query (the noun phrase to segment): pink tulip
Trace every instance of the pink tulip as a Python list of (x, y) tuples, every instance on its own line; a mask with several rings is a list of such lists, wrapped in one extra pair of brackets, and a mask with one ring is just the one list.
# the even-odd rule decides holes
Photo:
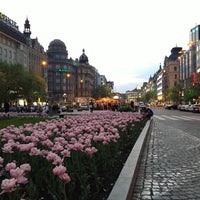
[(14, 178), (10, 178), (12, 179), (4, 179), (1, 184), (1, 189), (4, 190), (0, 193), (2, 194), (6, 192), (11, 192), (15, 190), (16, 188), (16, 179)]
[(16, 169), (16, 163), (14, 162), (10, 162), (12, 163), (7, 163), (6, 167), (5, 168), (6, 171), (9, 171), (13, 169)]
[(49, 148), (53, 147), (54, 144), (53, 143), (51, 140), (47, 139), (47, 140), (41, 142), (42, 144), (43, 145)]
[(66, 149), (62, 151), (61, 154), (62, 155), (65, 157), (70, 157), (70, 151)]
[(76, 144), (75, 142), (73, 149), (76, 150), (83, 150), (84, 147), (83, 144), (77, 142)]
[(28, 179), (24, 176), (18, 176), (20, 177), (16, 177), (18, 178), (16, 179), (18, 184), (24, 185), (28, 183)]
[(24, 152), (25, 151), (30, 151), (31, 149), (32, 148), (36, 145), (33, 143), (29, 143), (27, 144), (23, 144), (19, 145), (19, 150)]
[(2, 147), (2, 151), (5, 153), (13, 153), (13, 148), (11, 144), (7, 143), (3, 145), (5, 146)]
[(61, 165), (63, 163), (63, 159), (61, 157), (57, 156), (53, 161), (52, 164), (57, 165)]
[(41, 153), (41, 152), (38, 148), (35, 147), (31, 148), (31, 149), (29, 154), (32, 155), (40, 155)]
[(92, 148), (87, 148), (85, 149), (85, 153), (88, 155), (92, 155), (92, 154), (97, 152), (98, 150), (94, 147), (90, 147)]
[(59, 152), (63, 150), (64, 149), (62, 145), (60, 143), (56, 142), (54, 146), (52, 148), (53, 151)]
[(59, 178), (65, 182), (65, 183), (69, 183), (71, 180), (70, 176), (66, 173), (59, 175)]
[(21, 169), (25, 172), (30, 172), (31, 171), (31, 167), (30, 164), (26, 163), (21, 165), (20, 164), (20, 169)]
[[(22, 169), (18, 167), (15, 169), (11, 169), (10, 172), (11, 177), (16, 179), (16, 182), (19, 184), (27, 184), (28, 183), (28, 179), (23, 175), (25, 175), (25, 171)], [(29, 166), (24, 167), (26, 168)], [(23, 166), (22, 167), (23, 169)]]
[(61, 165), (60, 166), (56, 166), (53, 170), (54, 175), (61, 175), (66, 172), (66, 167), (65, 167)]
[(46, 157), (47, 160), (50, 161), (54, 161), (52, 160), (56, 159), (57, 156), (58, 155), (52, 152), (49, 152), (47, 156)]
[(24, 171), (24, 170), (19, 168), (18, 166), (16, 169), (11, 169), (10, 172), (11, 177), (16, 179), (21, 176), (23, 176), (25, 172)]

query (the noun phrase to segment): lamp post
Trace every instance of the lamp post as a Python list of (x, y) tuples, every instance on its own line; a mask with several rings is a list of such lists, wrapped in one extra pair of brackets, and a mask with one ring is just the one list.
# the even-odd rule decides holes
[(44, 78), (46, 86), (46, 89), (45, 89), (47, 93), (48, 88), (47, 85), (47, 61), (43, 60), (41, 61), (42, 71), (42, 77)]
[(48, 64), (46, 60), (42, 60), (41, 62), (42, 70), (42, 76), (44, 80), (45, 84), (45, 91), (48, 96), (48, 90), (47, 75), (47, 66)]
[[(72, 75), (68, 72), (66, 73), (67, 85), (66, 83), (67, 89), (66, 87), (67, 91), (66, 100), (65, 98), (67, 105), (68, 103), (71, 99), (69, 98), (71, 98), (70, 85), (70, 80), (69, 80), (71, 76)], [(69, 103), (71, 104), (71, 102)], [(70, 105), (70, 106), (71, 106), (72, 105)]]

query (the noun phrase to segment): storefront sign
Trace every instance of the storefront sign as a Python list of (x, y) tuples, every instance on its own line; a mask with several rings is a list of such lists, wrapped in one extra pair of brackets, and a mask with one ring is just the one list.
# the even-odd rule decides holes
[(72, 72), (72, 70), (66, 69), (58, 69), (58, 71), (64, 73), (68, 73)]

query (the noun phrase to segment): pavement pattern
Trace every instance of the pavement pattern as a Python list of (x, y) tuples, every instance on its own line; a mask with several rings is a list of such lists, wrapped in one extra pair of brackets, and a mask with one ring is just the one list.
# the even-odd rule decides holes
[(191, 135), (186, 132), (180, 130), (165, 124), (166, 123), (161, 122), (155, 118), (153, 118), (152, 129), (148, 137), (147, 143), (144, 149), (137, 179), (132, 196), (132, 200), (200, 200), (200, 139)]

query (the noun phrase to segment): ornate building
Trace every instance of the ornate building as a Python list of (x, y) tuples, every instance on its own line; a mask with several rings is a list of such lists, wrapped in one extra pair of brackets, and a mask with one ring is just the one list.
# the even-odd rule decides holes
[[(30, 24), (28, 19), (25, 20), (24, 28), (24, 32), (23, 33), (19, 31), (18, 27), (15, 21), (14, 21), (2, 13), (0, 13), (0, 61), (9, 63), (14, 65), (17, 64), (21, 64), (24, 68), (24, 69), (28, 71), (32, 71), (36, 72), (40, 76), (44, 77), (45, 71), (42, 67), (42, 61), (46, 61), (47, 59), (46, 54), (43, 47), (38, 42), (37, 38), (33, 39), (31, 39), (31, 35)], [(20, 102), (24, 102), (21, 104), (23, 105), (25, 101), (24, 99), (20, 99)]]
[(13, 20), (9, 18), (5, 15), (1, 13), (0, 14), (0, 61), (1, 61), (13, 64), (19, 63), (22, 64), (28, 71), (28, 56), (27, 51), (28, 53), (28, 48), (26, 42), (26, 38), (24, 34), (19, 31), (17, 24)]
[(60, 103), (64, 101), (70, 100), (74, 98), (74, 90), (75, 72), (73, 67), (73, 63), (68, 58), (68, 52), (65, 45), (61, 40), (56, 39), (49, 43), (47, 52), (48, 68), (47, 67), (48, 83), (48, 97), (51, 104), (56, 103)]
[(164, 101), (168, 101), (171, 99), (168, 99), (168, 90), (177, 85), (178, 81), (178, 76), (179, 62), (179, 58), (182, 54), (182, 48), (180, 47), (175, 47), (171, 49), (171, 53), (169, 57), (166, 56), (164, 61), (162, 81), (163, 95), (163, 99)]
[(26, 43), (28, 47), (28, 59), (29, 71), (35, 71), (37, 74), (46, 79), (45, 75), (46, 73), (46, 67), (44, 63), (43, 62), (47, 60), (46, 52), (44, 50), (43, 46), (38, 42), (38, 38), (31, 39), (31, 31), (30, 27), (31, 27), (29, 22), (28, 17), (25, 21), (24, 28), (24, 32), (23, 32), (26, 39)]
[(96, 86), (95, 82), (96, 78), (96, 75), (101, 76), (95, 73), (95, 71), (96, 71), (94, 67), (89, 64), (89, 62), (88, 58), (85, 53), (85, 51), (83, 48), (83, 52), (82, 54), (79, 58), (79, 62), (78, 63), (75, 67), (76, 67), (76, 95), (75, 93), (76, 98), (76, 102), (80, 104), (84, 104), (89, 102), (93, 95), (94, 90)]
[(48, 88), (49, 100), (52, 105), (56, 103), (61, 104), (66, 104), (69, 106), (84, 104), (87, 104), (92, 97), (95, 86), (96, 86), (95, 81), (98, 74), (95, 68), (89, 64), (89, 61), (84, 49), (82, 55), (77, 60), (68, 59), (68, 52), (65, 45), (61, 40), (55, 39), (50, 43), (47, 51), (48, 61), (48, 71), (47, 69), (48, 77)]
[(5, 15), (1, 13), (0, 14), (0, 60), (8, 63), (15, 64), (19, 63), (23, 65), (25, 69), (29, 71), (33, 70), (37, 73), (42, 76), (43, 75), (43, 71), (41, 65), (42, 61), (47, 59), (46, 54), (43, 47), (39, 43), (37, 38), (33, 39), (31, 39), (31, 35), (30, 24), (28, 19), (25, 20), (24, 28), (24, 32), (22, 33), (20, 32), (16, 23)]
[[(27, 71), (33, 71), (42, 77), (43, 77), (47, 84), (47, 88), (49, 103), (64, 103), (68, 105), (80, 104), (84, 103), (88, 103), (93, 96), (93, 91), (97, 88), (99, 84), (100, 76), (97, 69), (89, 64), (89, 60), (86, 54), (84, 48), (81, 56), (77, 59), (73, 60), (72, 58), (68, 59), (68, 52), (64, 43), (60, 40), (56, 39), (49, 43), (47, 52), (45, 52), (43, 46), (39, 43), (37, 38), (31, 39), (31, 26), (28, 18), (25, 20), (23, 33), (19, 31), (17, 24), (12, 20), (5, 15), (0, 12), (0, 61), (3, 61), (14, 64), (21, 63)], [(109, 83), (113, 89), (113, 81), (112, 84)]]

